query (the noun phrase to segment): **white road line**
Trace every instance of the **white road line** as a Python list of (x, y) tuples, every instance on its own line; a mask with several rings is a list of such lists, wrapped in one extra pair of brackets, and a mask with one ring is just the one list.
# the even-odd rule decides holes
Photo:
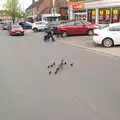
[[(112, 57), (116, 59), (118, 58), (119, 60), (120, 56), (118, 55), (116, 55), (112, 53), (106, 52), (105, 52), (102, 50), (93, 48), (87, 47), (83, 45), (75, 44), (67, 42), (61, 41), (58, 40), (57, 42), (64, 44), (68, 44), (74, 47), (83, 48), (87, 50), (87, 51), (91, 51), (92, 53), (96, 53), (97, 52), (102, 53), (107, 56)], [(106, 47), (106, 49), (107, 49), (107, 48)]]

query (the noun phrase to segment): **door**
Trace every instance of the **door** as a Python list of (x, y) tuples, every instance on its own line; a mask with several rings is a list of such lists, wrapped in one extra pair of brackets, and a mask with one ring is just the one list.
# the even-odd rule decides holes
[(71, 35), (75, 34), (75, 24), (74, 23), (76, 22), (68, 22), (68, 24), (67, 22), (63, 28), (63, 30), (69, 34), (70, 35)]
[(40, 30), (45, 28), (45, 26), (46, 26), (44, 22), (39, 22), (38, 25), (38, 29), (40, 29)]
[(24, 23), (24, 29), (32, 29), (32, 25), (28, 24), (29, 23)]
[(75, 21), (75, 26), (74, 30), (76, 34), (86, 34), (87, 29), (88, 29), (85, 24), (82, 23), (84, 22), (78, 21), (76, 23)]
[(114, 43), (115, 44), (120, 44), (120, 25), (116, 25), (109, 28), (109, 29), (111, 37), (112, 39), (113, 37)]

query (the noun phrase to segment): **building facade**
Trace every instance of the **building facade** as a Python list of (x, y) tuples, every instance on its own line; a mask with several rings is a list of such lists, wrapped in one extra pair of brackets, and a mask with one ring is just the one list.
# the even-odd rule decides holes
[[(68, 8), (66, 0), (39, 0), (37, 2), (33, 1), (33, 2), (26, 10), (27, 15), (28, 13), (28, 18), (35, 19), (35, 17), (38, 21), (39, 20), (41, 19), (41, 15), (44, 14), (58, 13), (61, 14), (61, 20), (65, 20), (68, 19)], [(54, 3), (52, 2), (54, 1)]]
[(97, 1), (81, 2), (74, 2), (73, 4), (69, 4), (69, 13), (70, 19), (84, 19), (92, 23), (101, 24), (111, 23), (118, 22), (120, 21), (120, 0), (97, 0)]
[(28, 21), (32, 22), (37, 19), (38, 13), (39, 15), (38, 9), (39, 11), (39, 2), (41, 1), (35, 1), (37, 2), (33, 1), (32, 0), (32, 4), (26, 9), (27, 17)]
[(4, 10), (0, 10), (0, 20), (1, 24), (3, 22), (11, 22), (12, 21), (11, 17), (10, 17), (6, 15)]

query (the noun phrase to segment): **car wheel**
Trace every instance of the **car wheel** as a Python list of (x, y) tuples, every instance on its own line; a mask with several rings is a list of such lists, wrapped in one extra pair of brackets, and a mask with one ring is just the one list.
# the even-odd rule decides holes
[(36, 28), (33, 29), (34, 32), (38, 32), (38, 29)]
[(62, 32), (62, 37), (67, 37), (68, 36), (67, 32)]
[(107, 38), (105, 39), (104, 39), (102, 43), (104, 47), (109, 48), (113, 46), (114, 44), (112, 39), (111, 38)]
[(88, 36), (89, 34), (90, 36), (94, 34), (93, 30), (89, 30), (88, 32)]

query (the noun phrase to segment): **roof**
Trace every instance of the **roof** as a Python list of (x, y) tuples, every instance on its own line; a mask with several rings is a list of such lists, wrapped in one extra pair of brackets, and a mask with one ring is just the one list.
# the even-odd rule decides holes
[(27, 11), (31, 9), (39, 7), (39, 2), (41, 1), (39, 0), (35, 2), (29, 6), (26, 10)]

